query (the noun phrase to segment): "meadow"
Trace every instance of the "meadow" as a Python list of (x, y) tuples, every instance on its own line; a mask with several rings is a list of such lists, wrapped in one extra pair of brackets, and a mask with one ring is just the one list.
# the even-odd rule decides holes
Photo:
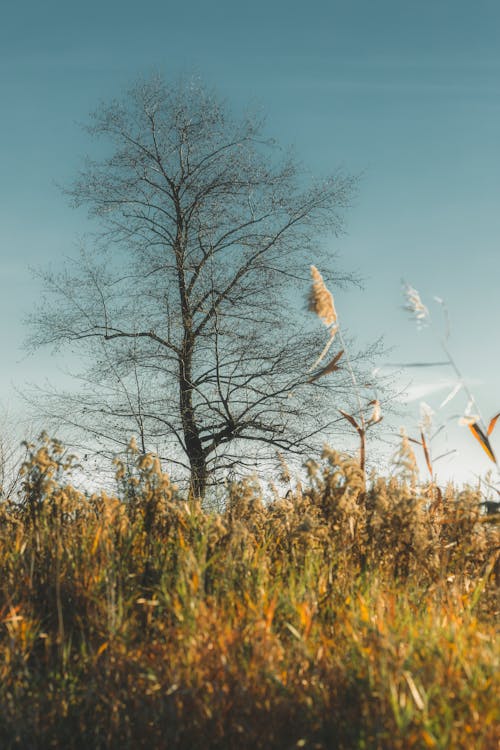
[(500, 536), (497, 515), (485, 513), (483, 486), (445, 487), (419, 481), (410, 444), (405, 438), (390, 477), (365, 476), (357, 461), (326, 448), (322, 457), (308, 462), (302, 481), (285, 476), (274, 490), (265, 476), (225, 487), (224, 508), (216, 513), (178, 491), (152, 455), (140, 455), (132, 444), (126, 461), (116, 463), (116, 491), (84, 493), (71, 484), (75, 461), (58, 442), (45, 437), (29, 447), (19, 496), (0, 502), (0, 748), (12, 748), (259, 748), (372, 749), (441, 748), (492, 750), (500, 744), (500, 664), (499, 631)]

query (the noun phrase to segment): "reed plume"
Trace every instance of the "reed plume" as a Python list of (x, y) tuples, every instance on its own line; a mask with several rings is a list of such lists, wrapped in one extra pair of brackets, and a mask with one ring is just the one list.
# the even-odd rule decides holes
[(311, 274), (313, 281), (310, 292), (309, 297), (308, 309), (319, 317), (328, 328), (337, 324), (337, 316), (333, 296), (326, 286), (321, 274), (315, 266), (311, 264)]
[[(330, 348), (338, 331), (337, 315), (333, 296), (326, 286), (321, 274), (315, 266), (311, 264), (311, 275), (313, 280), (310, 291), (308, 301), (308, 310), (316, 314), (329, 329), (329, 338), (323, 349), (309, 370), (311, 372), (316, 369), (323, 360)], [(331, 371), (327, 367), (318, 374), (314, 375), (311, 381)], [(334, 358), (333, 365), (338, 360)]]

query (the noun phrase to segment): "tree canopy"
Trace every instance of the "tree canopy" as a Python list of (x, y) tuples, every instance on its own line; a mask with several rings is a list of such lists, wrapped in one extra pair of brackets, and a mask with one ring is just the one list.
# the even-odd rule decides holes
[[(134, 434), (142, 451), (152, 451), (183, 470), (195, 495), (203, 496), (209, 483), (223, 471), (241, 470), (278, 451), (298, 455), (319, 445), (338, 418), (334, 408), (336, 390), (319, 383), (309, 384), (308, 370), (318, 351), (318, 335), (307, 328), (298, 295), (307, 289), (309, 263), (321, 263), (332, 283), (349, 280), (349, 275), (331, 273), (334, 254), (323, 238), (341, 234), (344, 215), (351, 200), (356, 178), (339, 171), (320, 181), (310, 180), (295, 159), (264, 136), (264, 122), (253, 116), (233, 117), (226, 104), (197, 81), (168, 84), (160, 76), (138, 82), (122, 98), (101, 105), (92, 116), (88, 131), (106, 144), (103, 158), (87, 160), (68, 192), (74, 206), (84, 206), (100, 226), (78, 258), (55, 269), (41, 270), (46, 295), (31, 319), (31, 346), (68, 346), (89, 358), (79, 390), (43, 396), (47, 413), (93, 437), (102, 450), (123, 448)], [(347, 388), (340, 376), (335, 386), (341, 391)]]

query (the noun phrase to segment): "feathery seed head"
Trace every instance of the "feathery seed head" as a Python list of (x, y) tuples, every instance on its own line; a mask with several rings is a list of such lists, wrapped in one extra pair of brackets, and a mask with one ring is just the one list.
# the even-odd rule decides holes
[(429, 321), (430, 317), (428, 309), (422, 302), (418, 291), (409, 284), (404, 284), (404, 292), (406, 300), (405, 309), (416, 317), (418, 323), (422, 325)]
[(378, 423), (382, 420), (381, 405), (379, 400), (375, 399), (368, 404), (373, 406), (373, 411), (369, 421), (372, 424)]
[(477, 414), (471, 414), (467, 415), (464, 415), (459, 418), (458, 423), (461, 426), (470, 426), (475, 424), (480, 421), (480, 416)]
[(428, 434), (432, 428), (433, 424), (433, 417), (435, 413), (433, 409), (426, 402), (422, 401), (420, 404), (420, 418), (419, 427), (423, 432)]
[(309, 311), (313, 312), (322, 320), (325, 325), (329, 327), (335, 324), (337, 320), (337, 314), (335, 309), (333, 296), (326, 286), (321, 274), (313, 264), (311, 267), (311, 275), (313, 280), (309, 296), (308, 305)]

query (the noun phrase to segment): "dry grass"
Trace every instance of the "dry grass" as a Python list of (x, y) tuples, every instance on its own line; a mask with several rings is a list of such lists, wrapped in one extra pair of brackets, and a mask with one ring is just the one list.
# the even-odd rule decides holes
[(357, 462), (327, 450), (320, 462), (309, 461), (307, 485), (266, 506), (258, 483), (235, 484), (229, 491), (225, 513), (215, 515), (179, 498), (153, 458), (130, 455), (132, 470), (118, 464), (118, 496), (85, 496), (72, 488), (68, 477), (72, 463), (59, 444), (44, 439), (42, 446), (32, 447), (21, 505), (5, 501), (0, 507), (0, 747), (5, 748), (273, 748), (485, 748), (497, 748), (500, 737), (500, 655), (498, 643), (499, 526), (480, 513), (480, 493), (473, 487), (439, 493), (433, 485), (417, 487), (409, 462), (402, 467), (402, 478), (372, 478), (367, 491)]

